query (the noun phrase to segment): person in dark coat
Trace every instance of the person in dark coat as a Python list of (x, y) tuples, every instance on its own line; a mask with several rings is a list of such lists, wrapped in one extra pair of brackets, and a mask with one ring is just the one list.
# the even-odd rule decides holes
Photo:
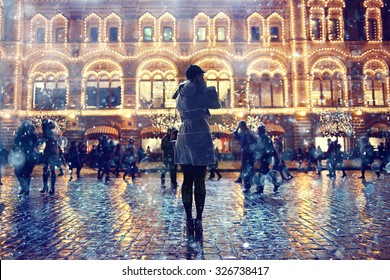
[(81, 164), (80, 153), (76, 141), (72, 141), (71, 144), (68, 155), (69, 161), (70, 178), (69, 181), (72, 181), (73, 179), (73, 169), (76, 169), (77, 179), (80, 179)]
[(28, 196), (30, 191), (30, 184), (32, 172), (35, 165), (39, 163), (40, 159), (36, 150), (38, 143), (38, 138), (35, 132), (35, 129), (31, 122), (25, 120), (18, 129), (16, 135), (10, 155), (10, 164), (12, 164), (14, 168), (15, 174), (19, 182), (21, 189), (18, 195), (23, 195)]
[(169, 170), (171, 186), (172, 188), (176, 188), (178, 186), (177, 181), (177, 166), (174, 162), (174, 141), (176, 141), (175, 136), (175, 134), (177, 138), (177, 132), (176, 134), (175, 129), (170, 128), (162, 139), (161, 145), (161, 149), (163, 153), (163, 168), (161, 174), (161, 185), (165, 187), (165, 175)]
[(135, 148), (135, 140), (131, 138), (130, 138), (127, 146), (126, 147), (125, 153), (123, 156), (122, 161), (125, 168), (125, 170), (123, 176), (123, 180), (126, 181), (126, 176), (129, 175), (132, 177), (132, 182), (134, 183), (136, 179), (137, 167), (136, 165), (137, 159)]
[(81, 179), (82, 177), (80, 175), (83, 168), (84, 164), (86, 161), (87, 149), (86, 144), (82, 141), (80, 141), (78, 145), (78, 150), (80, 154), (80, 172), (78, 174), (78, 179)]
[[(274, 192), (276, 193), (280, 185), (277, 181), (275, 171), (269, 174), (270, 170), (270, 165), (273, 157), (274, 161), (273, 170), (278, 171), (280, 163), (280, 159), (277, 155), (274, 145), (270, 137), (266, 133), (266, 126), (262, 125), (258, 127), (258, 135), (256, 147), (256, 159), (260, 160), (259, 174), (259, 178), (268, 174), (270, 175), (272, 181), (271, 182), (274, 186)], [(259, 194), (263, 194), (264, 188), (264, 183), (261, 179), (256, 182), (257, 186), (257, 191)]]
[(114, 169), (114, 174), (118, 179), (119, 177), (119, 172), (121, 168), (122, 164), (121, 146), (121, 144), (117, 143), (119, 144), (116, 144), (113, 156), (114, 160), (115, 170)]
[(255, 161), (254, 154), (256, 143), (256, 135), (250, 130), (245, 121), (240, 121), (236, 129), (233, 134), (233, 138), (239, 141), (240, 148), (241, 152), (241, 169), (242, 169), (240, 177), (243, 178), (244, 184), (245, 192), (250, 192), (252, 178), (254, 174), (254, 167)]
[(59, 156), (59, 147), (57, 142), (58, 138), (58, 133), (56, 129), (55, 122), (45, 118), (42, 122), (43, 139), (45, 142), (45, 147), (43, 155), (43, 161), (44, 165), (43, 170), (43, 189), (39, 192), (44, 193), (48, 193), (48, 180), (51, 176), (49, 195), (53, 195), (55, 192), (56, 174), (55, 170), (58, 165), (60, 161)]
[(279, 161), (279, 165), (275, 165), (278, 170), (283, 180), (289, 180), (293, 178), (284, 160), (282, 155), (283, 153), (283, 139), (280, 135), (279, 137), (275, 137), (274, 142), (275, 149), (276, 155)]
[(4, 165), (6, 165), (8, 158), (8, 152), (5, 146), (1, 141), (0, 144), (0, 185), (3, 185), (2, 180), (2, 170)]
[(96, 148), (96, 161), (98, 170), (97, 175), (97, 177), (98, 181), (102, 181), (103, 165), (103, 148), (105, 144), (106, 146), (107, 140), (107, 136), (103, 135), (105, 136), (99, 137), (98, 142), (98, 144)]
[[(180, 84), (178, 89), (174, 94), (173, 99), (177, 99), (176, 107), (180, 115), (181, 123), (179, 130), (174, 152), (174, 160), (175, 164), (180, 164), (184, 175), (184, 180), (182, 186), (182, 199), (187, 218), (186, 225), (188, 241), (190, 245), (194, 240), (202, 242), (203, 238), (203, 233), (202, 218), (204, 207), (206, 194), (205, 181), (207, 166), (214, 163), (215, 159), (212, 136), (207, 119), (211, 117), (209, 109), (217, 109), (221, 107), (215, 87), (206, 87), (206, 83), (203, 76), (204, 72), (198, 65), (190, 65), (186, 71), (187, 81)], [(195, 193), (196, 218), (194, 222), (192, 215), (192, 204), (194, 191)], [(195, 190), (192, 189), (195, 184)]]
[(102, 167), (103, 171), (100, 176), (101, 181), (105, 174), (106, 175), (105, 180), (105, 181), (107, 184), (110, 180), (109, 174), (110, 172), (110, 166), (113, 155), (114, 150), (114, 146), (113, 141), (108, 141), (107, 136), (103, 136), (102, 147), (102, 158), (101, 156), (102, 163)]
[[(372, 145), (371, 145), (366, 137), (362, 137), (360, 140), (360, 146), (361, 166), (361, 176), (358, 178), (365, 180), (365, 172), (372, 163), (373, 163), (374, 159), (374, 149)], [(376, 170), (375, 174), (376, 172), (377, 177), (380, 177), (380, 172)]]

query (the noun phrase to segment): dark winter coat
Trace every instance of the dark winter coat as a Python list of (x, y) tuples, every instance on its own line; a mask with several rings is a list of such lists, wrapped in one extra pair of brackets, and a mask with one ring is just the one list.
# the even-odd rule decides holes
[(177, 104), (176, 106), (181, 118), (182, 123), (179, 130), (175, 147), (174, 160), (175, 164), (190, 164), (196, 166), (213, 164), (215, 160), (212, 136), (209, 125), (206, 119), (211, 117), (209, 109), (216, 109), (221, 108), (221, 103), (219, 102), (217, 93), (214, 87), (207, 88), (192, 82), (187, 81), (179, 86), (178, 93)]
[(39, 163), (39, 155), (34, 152), (38, 139), (33, 126), (29, 122), (24, 122), (19, 128), (15, 137), (13, 146), (11, 151), (13, 160), (12, 161), (16, 176), (19, 177), (29, 178), (31, 176), (34, 166)]

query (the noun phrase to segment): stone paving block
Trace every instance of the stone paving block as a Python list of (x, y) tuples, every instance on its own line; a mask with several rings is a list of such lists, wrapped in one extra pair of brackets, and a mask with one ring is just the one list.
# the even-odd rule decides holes
[[(226, 173), (222, 181), (207, 182), (207, 194), (204, 215), (204, 237), (203, 248), (189, 248), (185, 234), (185, 217), (180, 190), (160, 189), (159, 174), (144, 174), (135, 185), (128, 185), (121, 180), (113, 178), (109, 185), (97, 183), (95, 175), (86, 177), (68, 185), (66, 176), (58, 179), (57, 193), (53, 196), (39, 194), (42, 183), (38, 168), (33, 179), (30, 198), (18, 198), (18, 184), (13, 177), (6, 178), (7, 185), (1, 186), (0, 199), (0, 259), (7, 259), (215, 259), (390, 259), (390, 226), (390, 188), (390, 178), (387, 174), (383, 179), (372, 179), (370, 193), (366, 193), (367, 184), (357, 179), (359, 171), (351, 171), (351, 177), (344, 181), (339, 178), (332, 180), (325, 176), (314, 177), (299, 172), (295, 178), (283, 184), (278, 195), (272, 194), (272, 187), (267, 187), (263, 196), (254, 193), (244, 194), (240, 185), (234, 183), (237, 173)], [(177, 180), (183, 180), (180, 172)]]

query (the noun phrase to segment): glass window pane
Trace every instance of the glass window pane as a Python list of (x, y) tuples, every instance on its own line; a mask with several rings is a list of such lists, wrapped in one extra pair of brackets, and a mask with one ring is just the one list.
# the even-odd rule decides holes
[(313, 105), (315, 106), (319, 106), (323, 105), (322, 101), (320, 100), (321, 92), (321, 84), (320, 79), (316, 78), (318, 79), (314, 79), (312, 89), (312, 95)]
[(378, 106), (384, 106), (384, 100), (383, 95), (384, 97), (383, 90), (383, 85), (381, 81), (379, 80), (375, 80), (374, 83), (374, 91), (375, 105)]
[(38, 109), (42, 109), (43, 98), (43, 94), (41, 92), (43, 91), (44, 87), (44, 83), (42, 82), (35, 82), (34, 84), (34, 88), (35, 104), (35, 108)]
[(45, 29), (43, 28), (37, 28), (36, 35), (36, 43), (41, 44), (45, 42)]
[(145, 42), (151, 42), (152, 40), (153, 35), (153, 31), (152, 27), (145, 27), (143, 31), (143, 38)]
[(273, 92), (273, 107), (283, 107), (284, 88), (284, 84), (282, 79), (280, 75), (275, 75), (273, 78), (272, 86)]
[(120, 106), (121, 102), (121, 87), (119, 86), (117, 87), (111, 87), (109, 99), (109, 103), (110, 107), (115, 107)]
[(259, 27), (256, 26), (252, 26), (251, 29), (251, 41), (260, 41)]
[(172, 81), (166, 81), (165, 84), (165, 107), (168, 108), (175, 108), (176, 106), (176, 102), (172, 97), (177, 87), (177, 85), (175, 81), (174, 80)]
[(87, 106), (97, 106), (97, 88), (91, 85), (92, 86), (87, 86), (87, 95), (86, 100)]
[(263, 76), (260, 86), (261, 88), (261, 107), (270, 107), (272, 106), (271, 99), (271, 90), (270, 92), (271, 86), (271, 82), (268, 76)]
[(56, 97), (55, 96), (56, 101), (54, 110), (55, 109), (65, 109), (66, 105), (66, 89), (56, 89), (55, 91)]
[(326, 106), (330, 106), (332, 104), (331, 95), (331, 80), (325, 79), (322, 82), (322, 93), (324, 101)]
[(217, 30), (217, 41), (226, 41), (226, 31), (225, 27), (218, 27)]
[(98, 93), (98, 99), (99, 107), (108, 107), (109, 103), (109, 88), (99, 88)]
[(198, 36), (198, 41), (205, 41), (206, 39), (206, 27), (198, 27), (197, 38)]
[(164, 27), (163, 30), (163, 41), (172, 41), (172, 28), (170, 27)]
[(89, 38), (91, 43), (95, 43), (98, 42), (98, 29), (97, 27), (93, 27), (91, 28), (90, 29), (90, 38)]
[(56, 35), (56, 42), (59, 43), (64, 43), (65, 41), (65, 29), (63, 28), (57, 28)]
[(147, 108), (148, 104), (152, 101), (151, 81), (147, 80), (149, 81), (141, 81), (140, 84), (140, 101), (142, 108)]
[(230, 88), (230, 81), (228, 80), (223, 80), (219, 81), (219, 93), (218, 91), (219, 96), (219, 100), (222, 101), (227, 101), (228, 95)]
[(312, 19), (311, 22), (311, 32), (312, 38), (316, 40), (320, 40), (321, 38), (321, 20), (319, 19)]
[(330, 19), (328, 23), (329, 25), (329, 40), (339, 40), (339, 21), (336, 19)]
[(163, 84), (164, 86), (163, 81), (154, 81), (153, 84), (153, 107), (158, 108), (162, 107), (163, 105), (163, 89), (164, 91)]
[(118, 42), (118, 28), (116, 27), (111, 27), (109, 30), (109, 41), (112, 42)]
[(271, 27), (270, 30), (271, 42), (278, 42), (279, 40), (279, 28), (277, 27)]

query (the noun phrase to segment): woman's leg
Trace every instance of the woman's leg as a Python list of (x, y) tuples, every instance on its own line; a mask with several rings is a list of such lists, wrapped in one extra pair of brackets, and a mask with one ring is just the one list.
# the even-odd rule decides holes
[(182, 199), (184, 208), (186, 213), (187, 219), (192, 219), (192, 199), (193, 193), (194, 173), (194, 167), (191, 165), (184, 165), (180, 166), (182, 167), (184, 178), (182, 186)]
[(196, 212), (197, 214), (196, 219), (202, 219), (202, 215), (204, 207), (206, 194), (205, 183), (206, 172), (207, 166), (195, 166), (194, 169), (196, 173), (195, 176), (194, 180), (195, 186), (195, 198)]

